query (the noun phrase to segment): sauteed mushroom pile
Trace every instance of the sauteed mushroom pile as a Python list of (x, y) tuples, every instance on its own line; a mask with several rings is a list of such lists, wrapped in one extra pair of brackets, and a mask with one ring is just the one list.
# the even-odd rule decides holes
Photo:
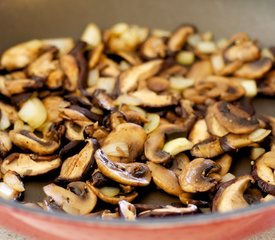
[[(230, 211), (273, 199), (275, 195), (275, 144), (275, 117), (257, 114), (251, 100), (258, 95), (275, 96), (275, 74), (273, 49), (263, 48), (245, 33), (239, 33), (228, 39), (215, 41), (211, 32), (200, 33), (193, 25), (183, 25), (172, 32), (120, 23), (102, 31), (95, 23), (88, 25), (79, 41), (69, 38), (33, 40), (13, 46), (2, 53), (0, 61), (0, 148), (1, 170), (0, 197), (9, 200), (16, 200), (26, 205), (50, 211), (61, 211), (71, 214), (110, 219), (119, 218), (134, 220), (139, 218), (187, 215), (213, 211), (218, 212)], [(29, 203), (24, 201), (25, 181), (34, 180), (42, 176), (50, 182), (43, 186), (44, 198), (41, 202)], [(174, 197), (177, 201), (166, 204), (150, 204), (140, 201), (145, 194), (157, 190)], [(231, 167), (237, 165), (244, 154), (252, 169), (244, 175), (235, 175)]]

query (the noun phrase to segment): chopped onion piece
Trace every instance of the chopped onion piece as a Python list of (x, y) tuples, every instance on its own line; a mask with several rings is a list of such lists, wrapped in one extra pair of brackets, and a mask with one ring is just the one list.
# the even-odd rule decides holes
[(32, 98), (28, 100), (22, 105), (22, 106), (18, 114), (20, 118), (30, 126), (35, 129), (39, 127), (44, 123), (47, 118), (47, 112), (45, 107), (40, 99), (36, 98)]
[(219, 39), (216, 43), (217, 47), (220, 49), (221, 49), (225, 48), (228, 44), (228, 39), (224, 38)]
[(111, 94), (113, 91), (115, 86), (116, 80), (115, 78), (111, 77), (100, 77), (97, 82), (96, 87), (96, 88), (105, 90), (108, 94)]
[(170, 81), (170, 87), (173, 89), (182, 90), (193, 86), (195, 82), (193, 79), (190, 79), (179, 76), (174, 76), (169, 79)]
[(171, 36), (171, 32), (161, 29), (153, 29), (152, 31), (152, 35), (158, 37), (169, 37)]
[(220, 182), (222, 183), (227, 182), (235, 178), (236, 177), (232, 174), (230, 173), (226, 173), (228, 174), (225, 174), (222, 178)]
[(217, 49), (217, 48), (214, 42), (210, 41), (202, 41), (198, 43), (197, 48), (201, 53), (208, 54), (214, 53)]
[(170, 153), (173, 156), (184, 151), (189, 150), (193, 147), (193, 143), (187, 139), (185, 138), (176, 138), (166, 143), (163, 148), (163, 151)]
[(224, 64), (223, 56), (220, 54), (216, 55), (214, 55), (211, 57), (211, 61), (213, 69), (216, 72), (214, 73), (219, 73), (223, 68), (224, 70), (225, 65)]
[(179, 64), (185, 65), (189, 65), (193, 64), (194, 60), (195, 60), (195, 56), (193, 52), (189, 51), (181, 51), (177, 54), (176, 59)]
[(196, 34), (194, 34), (190, 35), (187, 39), (187, 42), (190, 46), (195, 47), (196, 47), (201, 40), (201, 39), (200, 35)]
[(104, 195), (110, 197), (114, 197), (120, 193), (120, 189), (115, 187), (109, 187), (105, 186), (107, 187), (103, 187), (98, 190)]
[(83, 33), (81, 37), (81, 40), (85, 42), (90, 46), (93, 48), (97, 46), (101, 43), (102, 39), (101, 36), (101, 32), (99, 28), (96, 24), (92, 23), (90, 24), (88, 24)]
[(258, 128), (260, 129), (258, 129), (254, 131), (249, 135), (249, 139), (254, 142), (259, 142), (261, 141), (268, 136), (271, 132), (271, 130), (269, 130)]
[(114, 102), (115, 105), (120, 105), (124, 104), (136, 106), (140, 105), (141, 101), (137, 98), (132, 96), (130, 96), (126, 94), (122, 95), (120, 95)]
[(3, 178), (3, 181), (10, 187), (15, 190), (19, 192), (21, 192), (25, 191), (25, 189), (23, 183), (18, 175), (15, 175), (17, 174), (11, 171), (7, 171), (9, 172), (6, 172)]
[(43, 39), (42, 42), (43, 43), (47, 45), (50, 45), (55, 47), (59, 50), (60, 54), (67, 54), (74, 46), (74, 40), (71, 38), (56, 38), (54, 39)]
[(160, 116), (156, 114), (152, 114), (148, 113), (146, 119), (147, 117), (148, 122), (144, 124), (144, 129), (147, 134), (151, 133), (153, 131), (159, 126), (160, 122)]
[(129, 109), (130, 109), (138, 113), (143, 117), (146, 118), (146, 113), (147, 115), (146, 110), (145, 112), (142, 108), (135, 106), (131, 106), (130, 104)]
[(18, 195), (18, 192), (17, 192), (12, 188), (10, 186), (3, 182), (0, 182), (0, 197), (6, 200), (11, 200), (15, 199)]
[(92, 87), (92, 86), (96, 85), (97, 82), (99, 78), (99, 70), (97, 69), (93, 69), (91, 70), (90, 70), (88, 74), (88, 78), (87, 81), (88, 87)]
[(245, 90), (245, 96), (247, 97), (251, 97), (251, 98), (256, 96), (257, 94), (257, 85), (255, 80), (251, 79), (239, 79), (240, 83)]
[(265, 149), (264, 148), (260, 148), (257, 147), (253, 148), (252, 147), (250, 157), (252, 160), (256, 160), (257, 159), (262, 155), (265, 153)]
[(263, 48), (261, 52), (261, 57), (264, 58), (265, 57), (271, 59), (273, 62), (274, 60), (274, 56), (272, 52), (267, 48)]
[(9, 128), (9, 127), (11, 124), (7, 114), (5, 111), (1, 111), (0, 126), (0, 130), (4, 130), (8, 128)]

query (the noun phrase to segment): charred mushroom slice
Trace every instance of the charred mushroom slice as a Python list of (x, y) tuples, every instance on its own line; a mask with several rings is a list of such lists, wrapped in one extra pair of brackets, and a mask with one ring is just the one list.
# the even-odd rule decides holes
[(52, 183), (43, 187), (45, 194), (49, 197), (63, 210), (68, 213), (75, 215), (84, 215), (90, 213), (94, 208), (96, 204), (97, 200), (97, 196), (90, 189), (86, 183), (82, 182), (73, 182), (67, 185), (67, 190)]
[(184, 25), (180, 27), (171, 35), (171, 36), (168, 41), (168, 47), (169, 51), (174, 52), (176, 52), (182, 49), (186, 42), (188, 37), (195, 32), (195, 30), (193, 26)]
[(25, 42), (12, 47), (4, 52), (1, 59), (1, 66), (8, 70), (12, 70), (19, 69), (25, 67), (31, 63), (32, 61), (36, 59), (40, 51), (43, 46), (43, 43), (39, 40), (30, 40), (32, 41)]
[(141, 54), (143, 58), (147, 59), (164, 58), (166, 54), (166, 46), (163, 38), (155, 36), (151, 36), (145, 41), (141, 47)]
[(176, 105), (177, 102), (175, 98), (171, 95), (158, 95), (154, 92), (147, 89), (143, 89), (138, 91), (137, 91), (130, 94), (130, 96), (137, 98), (140, 102), (139, 106), (140, 105), (144, 107), (149, 107), (156, 108), (169, 106)]
[(170, 205), (168, 205), (164, 207), (151, 210), (144, 211), (139, 214), (138, 216), (139, 218), (154, 217), (159, 217), (176, 216), (180, 216), (185, 215), (198, 213), (198, 207), (192, 204), (190, 204), (186, 206), (188, 207), (182, 207), (178, 208)]
[(41, 155), (45, 155), (54, 153), (60, 146), (60, 137), (58, 132), (56, 136), (52, 136), (52, 138), (46, 139), (41, 138), (37, 136), (33, 133), (27, 130), (13, 130), (8, 133), (13, 144), (23, 149), (31, 150), (33, 152)]
[(230, 132), (238, 134), (250, 133), (251, 132), (258, 128), (259, 124), (258, 119), (254, 116), (250, 116), (249, 114), (233, 105), (227, 102), (222, 101), (217, 103), (216, 103), (214, 107), (213, 108), (214, 115), (221, 125)]
[(87, 143), (81, 151), (77, 154), (68, 158), (63, 162), (60, 173), (59, 177), (56, 179), (59, 181), (63, 181), (68, 182), (81, 180), (85, 175), (91, 168), (94, 162), (94, 158), (93, 156), (97, 148), (97, 144), (95, 140), (94, 139), (90, 139), (86, 141)]
[(246, 207), (249, 205), (244, 198), (244, 192), (247, 188), (250, 183), (253, 182), (253, 178), (249, 175), (245, 175), (231, 180), (228, 182), (223, 183), (219, 188), (219, 189), (214, 198), (213, 201), (212, 211), (219, 212), (225, 212), (234, 210)]
[(122, 187), (121, 189), (121, 186), (115, 187), (112, 186), (112, 187), (105, 186), (105, 187), (98, 188), (94, 186), (90, 183), (87, 183), (89, 187), (98, 197), (98, 198), (107, 203), (114, 204), (118, 204), (120, 201), (124, 200), (128, 202), (132, 202), (138, 195), (139, 194), (131, 189), (129, 190), (131, 191), (124, 191)]
[(254, 79), (258, 79), (264, 76), (264, 74), (268, 72), (271, 69), (272, 65), (273, 64), (271, 59), (265, 57), (256, 61), (244, 64), (240, 69), (236, 71), (234, 75), (237, 77), (243, 78)]
[(147, 166), (148, 166), (151, 172), (154, 183), (161, 189), (169, 194), (176, 195), (174, 196), (179, 196), (182, 191), (182, 190), (179, 184), (178, 179), (175, 173), (171, 170), (167, 169), (164, 167), (162, 165), (151, 162), (147, 162)]
[(182, 189), (186, 192), (193, 193), (200, 192), (204, 192), (208, 191), (214, 187), (220, 179), (219, 175), (213, 173), (219, 172), (221, 168), (220, 165), (209, 159), (197, 158), (192, 161), (183, 169), (182, 173), (179, 178), (179, 182)]
[(144, 145), (144, 150), (146, 158), (151, 161), (155, 163), (163, 163), (168, 162), (171, 157), (171, 155), (163, 150), (163, 149), (166, 139), (165, 139), (167, 135), (183, 135), (187, 132), (182, 128), (172, 124), (164, 124), (162, 125), (161, 125), (148, 135)]
[(146, 134), (144, 129), (137, 124), (129, 123), (123, 123), (119, 125), (108, 135), (103, 144), (102, 149), (108, 156), (120, 157), (121, 161), (130, 162), (134, 162), (138, 156), (140, 156), (143, 150), (143, 146), (146, 139)]
[(223, 153), (224, 153), (224, 149), (222, 147), (219, 139), (214, 137), (211, 137), (194, 145), (191, 151), (192, 156), (200, 158), (210, 158), (215, 157)]
[(9, 152), (12, 148), (12, 143), (7, 132), (5, 131), (1, 131), (0, 129), (0, 158), (4, 158)]
[(139, 81), (143, 79), (147, 79), (155, 75), (160, 70), (163, 63), (163, 61), (161, 60), (154, 60), (135, 66), (124, 72), (119, 76), (119, 87), (120, 93), (128, 93), (129, 91), (133, 91), (137, 87), (138, 81)]
[(125, 220), (132, 221), (136, 219), (136, 209), (134, 205), (124, 200), (120, 201), (119, 202), (119, 208), (120, 216), (122, 216)]
[(261, 156), (256, 162), (253, 167), (252, 175), (255, 180), (260, 188), (265, 192), (269, 194), (275, 195), (275, 177), (274, 172), (275, 166), (274, 161), (275, 153), (274, 151), (270, 151)]
[(146, 164), (135, 162), (137, 163), (118, 163), (110, 161), (106, 155), (100, 148), (99, 150), (97, 150), (94, 156), (96, 160), (97, 165), (99, 169), (104, 175), (117, 182), (125, 185), (134, 186), (146, 186), (150, 183), (151, 179), (151, 176), (150, 171), (146, 165)]
[(27, 176), (35, 176), (47, 173), (48, 172), (58, 168), (61, 164), (61, 159), (56, 156), (49, 156), (41, 157), (36, 155), (30, 154), (16, 153), (12, 153), (12, 154), (5, 158), (1, 166), (1, 170), (4, 174), (9, 171), (13, 171), (17, 173), (22, 177)]

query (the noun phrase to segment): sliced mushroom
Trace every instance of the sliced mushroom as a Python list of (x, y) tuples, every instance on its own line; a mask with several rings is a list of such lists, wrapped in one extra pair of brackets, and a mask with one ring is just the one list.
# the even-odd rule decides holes
[(49, 46), (57, 48), (59, 50), (59, 54), (61, 55), (66, 54), (73, 48), (74, 44), (74, 40), (71, 38), (55, 38), (51, 39), (43, 39), (41, 40), (43, 44), (44, 44), (48, 47)]
[(158, 164), (151, 162), (147, 162), (147, 166), (148, 166), (151, 172), (154, 183), (161, 189), (169, 194), (176, 195), (174, 196), (178, 196), (181, 194), (182, 190), (179, 184), (179, 183), (178, 179), (176, 175), (173, 171), (166, 168), (159, 164)]
[(214, 198), (213, 201), (212, 211), (217, 212), (225, 212), (234, 210), (246, 207), (249, 205), (244, 198), (244, 193), (250, 183), (253, 182), (253, 178), (249, 175), (245, 175), (231, 180), (222, 184), (219, 188), (219, 189)]
[(265, 58), (262, 58), (253, 62), (248, 63), (244, 64), (241, 68), (236, 71), (234, 75), (237, 77), (243, 78), (254, 79), (258, 79), (264, 76), (264, 74), (268, 72), (271, 68), (273, 63), (271, 59), (269, 58), (263, 57)]
[(202, 119), (200, 119), (194, 124), (189, 134), (188, 138), (193, 144), (197, 144), (197, 143), (205, 140), (210, 137), (207, 126), (206, 120)]
[(186, 42), (188, 37), (195, 32), (195, 30), (193, 26), (189, 25), (184, 25), (180, 27), (174, 32), (173, 32), (169, 39), (167, 44), (169, 51), (174, 52), (178, 51), (182, 49)]
[(216, 103), (213, 107), (213, 112), (215, 117), (222, 126), (230, 132), (238, 134), (250, 133), (251, 132), (258, 128), (259, 124), (258, 120), (255, 116), (251, 116), (246, 112), (227, 102), (223, 101)]
[(40, 51), (43, 46), (43, 43), (39, 40), (30, 40), (32, 41), (25, 42), (14, 46), (4, 52), (1, 58), (1, 66), (6, 69), (9, 70), (13, 70), (23, 68), (30, 64), (30, 63), (36, 59)]
[(92, 103), (101, 108), (108, 111), (114, 110), (115, 108), (112, 98), (103, 90), (99, 89), (98, 89), (94, 91), (93, 95), (93, 99)]
[(93, 156), (97, 148), (97, 143), (94, 139), (90, 139), (86, 141), (87, 143), (79, 153), (68, 158), (63, 162), (61, 169), (60, 174), (57, 179), (57, 181), (63, 181), (67, 182), (78, 181), (82, 179), (92, 167), (94, 163), (94, 156)]
[(275, 166), (274, 161), (275, 153), (274, 151), (270, 151), (261, 156), (255, 163), (253, 167), (252, 175), (255, 180), (260, 188), (265, 192), (269, 194), (275, 195), (275, 177), (274, 172)]
[[(111, 156), (122, 157), (121, 162), (125, 157), (124, 162), (134, 162), (138, 156), (140, 156), (143, 150), (143, 146), (146, 139), (146, 134), (144, 129), (138, 125), (133, 123), (123, 123), (119, 125), (108, 135), (103, 144), (102, 149), (104, 153)], [(119, 146), (125, 146), (122, 150)]]
[(176, 207), (169, 205), (167, 205), (161, 208), (157, 208), (152, 210), (149, 210), (141, 212), (138, 216), (139, 218), (154, 217), (159, 217), (176, 216), (180, 216), (185, 215), (198, 213), (198, 207), (192, 204), (188, 204), (187, 207)]
[(130, 96), (132, 96), (138, 99), (139, 100), (139, 104), (138, 105), (145, 107), (149, 107), (156, 108), (170, 106), (175, 105), (177, 104), (177, 100), (171, 95), (158, 95), (154, 92), (149, 90), (150, 89), (141, 89), (143, 90), (136, 91), (132, 93), (130, 93)]
[(121, 186), (115, 187), (107, 187), (107, 186), (100, 188), (98, 188), (94, 186), (90, 183), (88, 182), (87, 184), (92, 191), (96, 194), (98, 198), (107, 203), (113, 204), (117, 204), (121, 201), (124, 200), (128, 202), (132, 202), (138, 195), (138, 193), (134, 191), (127, 191), (125, 192)]
[(173, 171), (176, 175), (178, 178), (179, 176), (184, 168), (185, 168), (190, 161), (189, 157), (185, 154), (183, 153), (179, 153), (181, 154), (176, 155), (172, 161), (171, 166), (169, 166), (169, 170)]
[(217, 173), (222, 176), (222, 177), (228, 173), (230, 168), (232, 164), (232, 157), (230, 155), (226, 154), (224, 154), (224, 155), (215, 160), (215, 161), (221, 168), (219, 172)]
[(0, 107), (1, 113), (5, 112), (5, 113), (8, 117), (9, 121), (12, 123), (14, 123), (19, 120), (18, 112), (16, 111), (15, 107), (5, 103), (1, 101), (0, 102)]
[(140, 50), (141, 52), (141, 56), (146, 59), (164, 58), (166, 54), (166, 46), (163, 38), (155, 36), (150, 36), (142, 45)]
[(108, 158), (101, 149), (98, 149), (95, 153), (94, 157), (95, 157), (97, 165), (99, 169), (104, 175), (117, 182), (125, 185), (134, 186), (146, 186), (150, 183), (151, 179), (151, 176), (149, 168), (143, 163), (121, 163), (113, 162), (110, 160)]
[(143, 79), (147, 79), (155, 75), (161, 69), (163, 62), (162, 60), (154, 60), (132, 67), (124, 72), (119, 76), (119, 87), (120, 93), (127, 93), (136, 89), (138, 82), (139, 81)]
[(170, 84), (168, 79), (161, 77), (152, 77), (147, 80), (147, 85), (148, 89), (157, 93), (164, 91), (168, 89)]
[(7, 184), (3, 182), (0, 182), (0, 197), (6, 200), (18, 200), (16, 199), (20, 198), (20, 192), (17, 191), (11, 187)]
[(141, 125), (147, 122), (146, 115), (146, 113), (142, 108), (134, 106), (123, 104), (120, 108), (120, 112), (124, 115), (126, 120), (129, 122), (134, 123), (140, 125)]
[(192, 156), (200, 158), (211, 158), (219, 155), (223, 153), (224, 153), (224, 149), (222, 147), (219, 139), (214, 137), (209, 137), (209, 138), (194, 145), (191, 151)]
[[(66, 131), (65, 135), (67, 139), (71, 141), (78, 140), (84, 140), (84, 135), (85, 127), (79, 125), (74, 122), (70, 121), (65, 121), (65, 123), (64, 125), (66, 129)], [(88, 126), (92, 123), (88, 121), (86, 125)]]
[(269, 72), (263, 80), (259, 82), (258, 91), (263, 94), (269, 96), (274, 96), (275, 94), (275, 70), (273, 70)]
[(99, 63), (100, 59), (100, 57), (101, 57), (104, 50), (104, 45), (105, 44), (101, 43), (95, 47), (92, 51), (90, 56), (88, 64), (90, 69), (92, 69)]
[(204, 207), (209, 207), (209, 205), (208, 201), (201, 200), (200, 201), (199, 196), (195, 195), (197, 194), (192, 193), (182, 192), (179, 196), (180, 201), (184, 204), (186, 205), (191, 204), (196, 205), (197, 207), (206, 208)]
[(132, 221), (136, 219), (136, 209), (134, 205), (124, 200), (120, 201), (119, 200), (118, 206), (119, 204), (119, 210), (120, 216), (124, 218), (125, 220)]
[(182, 136), (186, 133), (185, 129), (184, 129), (173, 124), (164, 124), (162, 125), (161, 125), (148, 135), (144, 145), (144, 150), (146, 158), (151, 161), (155, 163), (164, 163), (169, 161), (171, 157), (171, 155), (163, 150), (164, 145), (166, 139), (164, 138), (168, 135), (182, 135)]
[(0, 130), (0, 158), (4, 158), (9, 152), (12, 148), (12, 143), (9, 137), (9, 134), (5, 131)]
[(195, 82), (201, 80), (205, 79), (208, 75), (209, 76), (213, 74), (213, 70), (210, 61), (206, 60), (202, 61), (199, 61), (193, 64), (191, 68), (186, 77), (189, 79), (193, 79)]
[(221, 178), (218, 174), (212, 174), (215, 173), (219, 172), (221, 168), (220, 165), (211, 160), (207, 159), (199, 158), (197, 158), (193, 160), (183, 169), (181, 174), (179, 178), (179, 182), (182, 189), (186, 192), (193, 193), (200, 192), (204, 192), (208, 191), (214, 187), (218, 182)]
[(47, 173), (48, 172), (58, 168), (61, 164), (61, 159), (56, 156), (38, 156), (33, 154), (13, 153), (12, 154), (5, 158), (1, 166), (1, 170), (4, 174), (9, 171), (13, 171), (17, 173), (22, 177), (27, 176), (35, 176)]
[(14, 144), (22, 149), (26, 149), (38, 154), (45, 155), (54, 153), (59, 147), (60, 145), (60, 134), (62, 133), (57, 132), (52, 134), (51, 138), (44, 139), (39, 137), (33, 133), (27, 130), (13, 130), (9, 132), (9, 136), (13, 144)]
[(84, 215), (90, 213), (94, 208), (96, 204), (97, 200), (97, 196), (90, 189), (86, 183), (82, 182), (73, 182), (67, 185), (67, 190), (52, 183), (43, 187), (45, 194), (49, 197), (63, 210), (68, 213), (75, 215)]
[(134, 66), (134, 65), (138, 65), (142, 63), (141, 59), (139, 58), (138, 54), (134, 53), (136, 52), (119, 51), (116, 54), (125, 60), (125, 61)]

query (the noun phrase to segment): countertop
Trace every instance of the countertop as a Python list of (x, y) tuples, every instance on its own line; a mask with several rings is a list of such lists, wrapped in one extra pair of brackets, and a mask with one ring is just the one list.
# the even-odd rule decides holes
[[(7, 230), (2, 228), (0, 228), (0, 239), (3, 240), (29, 240), (29, 239), (18, 235)], [(274, 240), (275, 238), (275, 228), (274, 228), (270, 231), (264, 232), (250, 238), (247, 240)]]

